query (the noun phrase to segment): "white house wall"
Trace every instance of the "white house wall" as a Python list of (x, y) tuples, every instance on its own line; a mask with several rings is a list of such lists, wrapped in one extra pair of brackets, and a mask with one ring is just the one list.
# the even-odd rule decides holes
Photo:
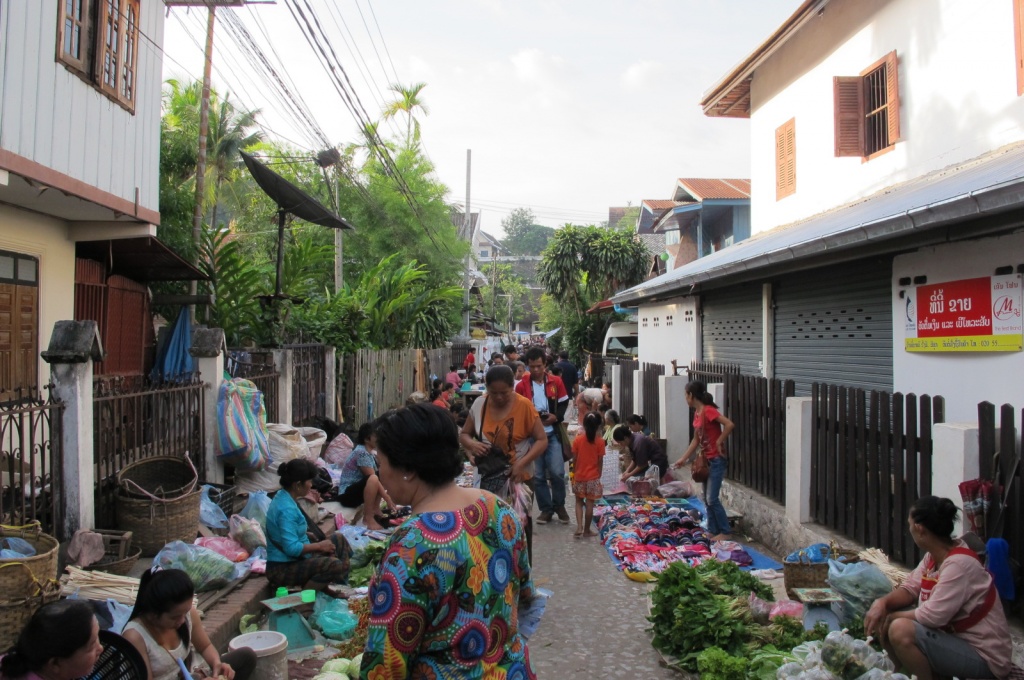
[(56, 61), (58, 2), (37, 0), (0, 3), (0, 36), (4, 45), (0, 52), (0, 147), (135, 204), (137, 190), (140, 207), (158, 211), (159, 134), (162, 74), (160, 52), (163, 38), (164, 6), (159, 0), (142, 0), (137, 69), (137, 96), (134, 116)]
[(947, 422), (975, 422), (977, 418), (977, 403), (988, 400), (998, 406), (1008, 403), (1020, 409), (1024, 404), (1024, 352), (958, 353), (905, 352), (904, 301), (898, 296), (901, 289), (911, 294), (915, 286), (899, 286), (899, 278), (926, 276), (928, 285), (945, 282), (994, 275), (997, 267), (1012, 266), (1015, 272), (1024, 261), (1024, 232), (1002, 237), (977, 240), (928, 248), (895, 257), (893, 265), (893, 303), (894, 389), (904, 393), (941, 395), (945, 398)]
[(681, 368), (689, 366), (690, 362), (699, 358), (700, 327), (696, 299), (691, 296), (674, 302), (640, 306), (637, 313), (638, 327), (638, 357), (640, 362), (662, 364), (667, 368), (666, 374), (670, 374), (672, 359)]
[[(75, 243), (71, 240), (67, 223), (62, 221), (0, 204), (0, 250), (10, 251), (38, 258), (39, 302), (38, 326), (39, 352), (48, 347), (55, 321), (74, 318)], [(38, 359), (38, 386), (49, 383), (49, 367), (42, 359)]]
[[(1013, 19), (1011, 0), (835, 0), (756, 70), (751, 89), (752, 180), (753, 230), (759, 232), (825, 211), (890, 186), (1024, 139), (1024, 97), (1017, 97)], [(892, 50), (898, 51), (901, 141), (893, 149), (864, 163), (860, 157), (834, 157), (833, 76), (856, 76)], [(796, 193), (776, 202), (774, 141), (775, 129), (795, 117), (796, 139)]]

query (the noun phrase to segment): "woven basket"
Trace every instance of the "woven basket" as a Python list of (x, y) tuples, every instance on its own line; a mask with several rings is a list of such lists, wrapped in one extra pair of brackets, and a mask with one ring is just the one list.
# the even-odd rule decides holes
[[(36, 582), (43, 583), (56, 579), (58, 574), (58, 554), (59, 544), (57, 540), (41, 531), (41, 526), (37, 521), (27, 525), (15, 527), (0, 524), (0, 538), (15, 537), (27, 540), (36, 550), (36, 556), (24, 559), (0, 560), (0, 598), (32, 592), (32, 587)], [(24, 565), (28, 569), (5, 568), (12, 564)]]
[[(785, 562), (783, 568), (784, 582), (787, 594), (792, 598), (794, 588), (822, 588), (827, 587), (827, 579), (829, 567), (828, 563)], [(846, 562), (860, 562), (857, 551), (833, 548), (832, 555), (833, 560), (843, 556)]]
[[(57, 600), (60, 596), (60, 584), (53, 578), (38, 580), (23, 560), (4, 560), (0, 568), (0, 574), (9, 579), (11, 574), (21, 574), (18, 578), (26, 581), (31, 585), (20, 591), (3, 590), (0, 601), (0, 649), (9, 649), (15, 644), (20, 633), (36, 610), (43, 605)], [(27, 597), (21, 596), (11, 599), (6, 599), (15, 594), (21, 595), (27, 594)]]
[(108, 553), (100, 561), (87, 567), (86, 570), (91, 571), (97, 571), (124, 576), (128, 575), (137, 562), (141, 555), (142, 549), (136, 548), (133, 553), (122, 559)]
[(153, 556), (168, 543), (177, 540), (191, 543), (198, 534), (201, 492), (197, 488), (198, 476), (189, 458), (156, 457), (132, 463), (118, 473), (119, 491), (116, 500), (117, 525), (120, 530), (133, 532), (133, 545), (140, 549), (143, 556)]

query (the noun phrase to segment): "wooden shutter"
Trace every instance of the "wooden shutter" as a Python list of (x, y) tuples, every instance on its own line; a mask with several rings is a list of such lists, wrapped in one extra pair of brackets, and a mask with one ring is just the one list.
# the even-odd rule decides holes
[(892, 51), (884, 57), (886, 71), (888, 142), (890, 146), (895, 144), (900, 138), (900, 106), (898, 80), (898, 61), (896, 51)]
[(864, 156), (864, 142), (863, 78), (856, 76), (851, 77), (834, 77), (835, 156)]
[(1017, 76), (1017, 90), (1018, 96), (1024, 94), (1024, 0), (1014, 0), (1013, 7), (1013, 21), (1015, 41), (1016, 72)]
[(38, 304), (38, 288), (31, 286), (23, 286), (10, 283), (0, 283), (0, 401), (15, 397), (14, 389), (34, 387), (37, 385)]
[(775, 135), (776, 155), (776, 191), (778, 200), (794, 193), (796, 189), (796, 164), (795, 141), (795, 117), (778, 128)]

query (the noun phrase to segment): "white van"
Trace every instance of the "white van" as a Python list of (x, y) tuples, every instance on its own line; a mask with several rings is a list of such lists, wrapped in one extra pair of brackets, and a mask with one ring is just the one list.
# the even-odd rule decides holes
[(606, 333), (602, 348), (602, 355), (616, 357), (631, 358), (635, 359), (638, 355), (639, 335), (637, 322), (613, 322)]

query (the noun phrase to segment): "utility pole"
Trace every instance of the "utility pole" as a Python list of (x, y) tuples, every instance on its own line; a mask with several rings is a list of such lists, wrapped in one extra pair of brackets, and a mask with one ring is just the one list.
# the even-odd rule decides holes
[[(200, 119), (199, 142), (197, 164), (195, 204), (193, 219), (193, 243), (197, 256), (201, 243), (202, 223), (204, 211), (203, 207), (205, 195), (205, 176), (207, 161), (207, 151), (209, 127), (209, 114), (214, 31), (215, 19), (215, 6), (211, 3), (208, 7), (208, 17), (204, 64), (203, 82), (200, 106)], [(197, 293), (197, 281), (191, 281), (190, 286), (192, 294)], [(195, 317), (195, 309), (193, 305), (191, 314)]]
[(470, 198), (471, 180), (471, 150), (467, 148), (466, 191), (466, 204), (463, 225), (463, 232), (468, 239), (470, 248), (465, 258), (464, 267), (464, 274), (463, 319), (462, 334), (466, 339), (470, 337), (469, 325), (470, 321), (469, 305), (470, 293), (470, 267), (473, 255), (472, 248), (474, 237), (474, 227), (472, 218)]

